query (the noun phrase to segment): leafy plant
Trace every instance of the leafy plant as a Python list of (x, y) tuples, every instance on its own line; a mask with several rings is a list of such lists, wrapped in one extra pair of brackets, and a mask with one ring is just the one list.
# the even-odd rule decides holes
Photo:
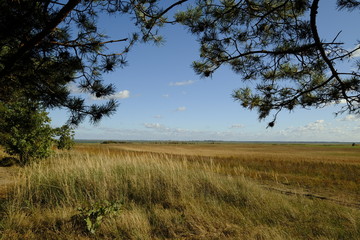
[(50, 125), (51, 120), (44, 108), (39, 103), (23, 99), (18, 99), (18, 101), (4, 104), (0, 102), (0, 144), (5, 148), (5, 152), (13, 156), (18, 156), (20, 165), (25, 165), (34, 160), (41, 159), (49, 157), (52, 152), (53, 145), (56, 144), (58, 149), (71, 149), (74, 143), (73, 139), (74, 133), (73, 129), (67, 125), (65, 125), (59, 128), (52, 128)]
[(119, 211), (121, 203), (117, 201), (112, 203), (105, 201), (103, 204), (97, 203), (93, 206), (85, 208), (78, 208), (79, 213), (73, 216), (71, 219), (74, 225), (81, 228), (84, 232), (88, 233), (95, 234), (96, 231), (100, 226), (103, 220), (103, 218), (112, 214)]
[(0, 104), (0, 144), (5, 147), (5, 151), (9, 154), (19, 156), (19, 161), (21, 165), (29, 164), (30, 160), (45, 158), (51, 154), (51, 147), (53, 143), (53, 138), (54, 132), (50, 125), (50, 119), (47, 112), (36, 102), (22, 100), (22, 101), (6, 104)]
[(63, 150), (69, 150), (73, 147), (74, 143), (74, 129), (67, 125), (63, 125), (62, 127), (54, 129), (57, 136), (59, 136), (59, 139), (55, 142), (57, 142), (57, 148)]

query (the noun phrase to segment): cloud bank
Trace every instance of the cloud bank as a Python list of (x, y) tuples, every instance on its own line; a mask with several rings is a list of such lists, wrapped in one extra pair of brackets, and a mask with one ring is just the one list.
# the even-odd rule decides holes
[[(342, 122), (342, 126), (334, 125), (333, 123), (322, 120), (318, 120), (299, 126), (287, 127), (283, 129), (264, 129), (254, 131), (245, 127), (240, 131), (235, 131), (229, 128), (221, 130), (189, 129), (185, 128), (168, 126), (158, 122), (150, 122), (142, 123), (141, 127), (133, 129), (117, 127), (100, 127), (84, 128), (80, 127), (76, 132), (76, 138), (81, 139), (107, 139), (130, 140), (212, 140), (235, 141), (323, 141), (332, 141), (359, 142), (358, 132), (360, 129), (360, 125), (352, 122)], [(239, 128), (241, 124), (233, 124), (235, 128)]]

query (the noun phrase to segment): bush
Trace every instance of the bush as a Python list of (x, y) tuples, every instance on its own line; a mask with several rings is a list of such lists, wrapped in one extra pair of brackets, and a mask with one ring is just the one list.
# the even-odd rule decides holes
[(36, 159), (45, 158), (49, 156), (51, 152), (53, 130), (50, 125), (50, 119), (45, 111), (41, 107), (39, 104), (29, 101), (25, 101), (23, 102), (19, 102), (8, 104), (3, 104), (0, 108), (1, 119), (0, 126), (0, 142), (5, 148), (5, 150), (9, 155), (18, 155), (20, 164), (23, 165), (27, 164), (32, 159)]
[(59, 136), (59, 138), (57, 141), (57, 148), (63, 150), (69, 150), (73, 147), (74, 143), (74, 132), (72, 128), (67, 125), (63, 125), (62, 127), (54, 129), (57, 136)]
[[(69, 149), (74, 145), (73, 138), (74, 132), (69, 126), (65, 125), (60, 128), (53, 129), (50, 125), (51, 120), (43, 107), (39, 103), (28, 101), (21, 101), (8, 104), (0, 103), (0, 144), (5, 147), (5, 152), (11, 155), (18, 156), (20, 165), (27, 165), (31, 160), (41, 159), (49, 157), (52, 152), (52, 147), (56, 142), (59, 149)], [(55, 136), (59, 136), (58, 140), (53, 139)]]

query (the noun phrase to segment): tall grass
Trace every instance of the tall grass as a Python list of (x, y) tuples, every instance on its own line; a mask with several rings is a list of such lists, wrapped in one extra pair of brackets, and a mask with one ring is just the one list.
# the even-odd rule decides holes
[[(100, 153), (100, 152), (109, 151), (113, 153), (118, 152), (131, 151), (144, 154), (175, 154), (171, 157), (174, 158), (180, 153), (185, 154), (190, 161), (195, 162), (201, 162), (204, 164), (215, 164), (217, 173), (245, 176), (255, 180), (259, 183), (275, 187), (297, 192), (316, 194), (339, 201), (355, 204), (360, 202), (360, 147), (353, 147), (350, 145), (338, 144), (256, 144), (206, 144), (202, 143), (189, 145), (185, 144), (172, 145), (168, 144), (117, 144), (109, 145), (105, 148), (100, 146), (91, 149), (92, 151)], [(85, 145), (80, 146), (79, 150), (88, 151), (88, 147)]]
[[(46, 161), (26, 167), (19, 172), (18, 182), (2, 209), (3, 217), (1, 221), (2, 239), (360, 239), (360, 211), (317, 200), (311, 200), (296, 196), (287, 196), (265, 190), (252, 181), (239, 174), (231, 175), (220, 171), (221, 166), (215, 162), (197, 161), (186, 156), (180, 157), (167, 154), (116, 153), (110, 151), (96, 152), (78, 152), (59, 154)], [(77, 228), (71, 220), (72, 216), (77, 215), (77, 207), (89, 207), (106, 201), (113, 202), (122, 201), (121, 211), (105, 218), (95, 235), (87, 234)]]

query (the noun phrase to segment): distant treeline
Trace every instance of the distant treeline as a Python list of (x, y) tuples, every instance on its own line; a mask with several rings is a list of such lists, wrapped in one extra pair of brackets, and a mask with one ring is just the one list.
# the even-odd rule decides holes
[(199, 144), (203, 143), (214, 144), (219, 142), (209, 140), (207, 141), (119, 141), (111, 140), (107, 140), (100, 143), (103, 144), (134, 144), (139, 143), (156, 144)]
[(197, 142), (181, 141), (152, 141), (147, 143), (156, 144), (196, 144)]
[(100, 143), (103, 144), (125, 144), (130, 143), (132, 142), (120, 141), (114, 141), (110, 140), (108, 141), (104, 141)]
[(340, 145), (360, 146), (360, 143), (346, 142), (313, 142), (307, 141), (309, 142), (303, 141), (228, 141), (214, 140), (192, 141), (183, 141), (161, 140), (153, 140), (155, 141), (149, 140), (97, 140), (79, 139), (75, 139), (75, 143), (89, 143), (112, 144), (167, 144), (222, 144), (235, 144), (239, 143), (242, 144), (246, 143), (253, 144), (276, 144), (274, 145), (281, 144), (310, 144), (328, 146)]

